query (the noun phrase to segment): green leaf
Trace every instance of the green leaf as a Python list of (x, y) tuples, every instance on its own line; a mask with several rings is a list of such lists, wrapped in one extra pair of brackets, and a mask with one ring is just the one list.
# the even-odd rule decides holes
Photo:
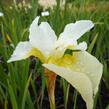
[(25, 108), (25, 104), (27, 95), (29, 85), (32, 75), (32, 73), (31, 73), (26, 84), (23, 95), (22, 102), (22, 108), (20, 109), (24, 109)]
[(12, 105), (12, 108), (14, 109), (18, 109), (17, 101), (12, 87), (8, 80), (7, 79), (8, 85), (8, 89), (11, 101)]
[(91, 53), (97, 40), (98, 34), (99, 33), (97, 33), (89, 46), (88, 51), (90, 53)]
[(106, 109), (109, 109), (109, 103), (108, 106), (107, 105)]

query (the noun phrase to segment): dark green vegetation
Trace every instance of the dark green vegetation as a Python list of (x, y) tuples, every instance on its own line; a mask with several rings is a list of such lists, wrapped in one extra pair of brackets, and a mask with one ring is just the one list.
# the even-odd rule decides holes
[[(37, 5), (37, 0), (31, 0), (30, 4), (32, 8), (24, 7), (18, 7), (18, 5), (12, 2), (12, 4), (8, 5), (0, 2), (0, 11), (4, 13), (4, 17), (0, 17), (0, 109), (49, 109), (48, 103), (49, 103), (46, 91), (45, 83), (45, 79), (42, 67), (40, 61), (32, 57), (23, 61), (15, 62), (8, 64), (6, 64), (14, 49), (12, 45), (16, 46), (19, 41), (28, 40), (28, 29), (32, 21), (37, 15), (41, 15), (42, 8)], [(60, 9), (59, 5), (52, 10), (48, 9), (50, 13), (50, 16), (41, 18), (42, 21), (48, 21), (58, 36), (63, 30), (65, 25), (71, 22), (75, 22), (77, 20), (84, 19), (88, 19), (92, 20), (95, 24), (95, 26), (90, 32), (85, 34), (80, 40), (85, 40), (88, 44), (89, 47), (88, 50), (90, 53), (97, 57), (104, 66), (104, 70), (103, 75), (97, 96), (96, 95), (94, 109), (109, 109), (109, 53), (109, 5), (108, 0), (73, 0), (69, 0), (70, 4), (67, 2), (63, 10)], [(58, 77), (57, 79), (56, 92), (56, 104), (57, 109), (68, 109), (81, 109), (85, 109), (85, 104), (81, 97), (76, 92), (66, 81)]]

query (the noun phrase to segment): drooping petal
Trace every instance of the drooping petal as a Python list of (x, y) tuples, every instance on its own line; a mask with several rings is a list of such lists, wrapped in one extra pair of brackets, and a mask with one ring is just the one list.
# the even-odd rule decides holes
[(94, 94), (95, 95), (98, 90), (99, 85), (103, 71), (103, 67), (101, 63), (96, 59), (97, 58), (93, 56), (87, 52), (83, 50), (84, 51), (74, 51), (72, 55), (67, 54), (63, 56), (63, 57), (59, 59), (51, 58), (49, 61), (49, 63), (51, 63), (62, 67), (69, 68), (73, 71), (76, 72), (78, 72), (86, 74), (89, 78), (91, 80)]
[(71, 67), (72, 69), (72, 70), (86, 74), (90, 79), (92, 82), (94, 93), (95, 95), (98, 90), (98, 87), (100, 82), (103, 71), (103, 67), (101, 63), (95, 58), (97, 57), (92, 56), (92, 55), (85, 51), (80, 51), (82, 52), (76, 52), (74, 53), (74, 57), (76, 57), (76, 61), (74, 65), (73, 63)]
[(92, 21), (88, 20), (79, 20), (81, 21), (76, 21), (76, 23), (73, 23), (67, 24), (63, 32), (63, 33), (60, 34), (59, 40), (70, 40), (68, 39), (72, 40), (70, 39), (74, 40), (77, 40), (84, 34), (92, 28), (94, 27), (94, 25)]
[(29, 55), (26, 55), (31, 51), (32, 47), (31, 44), (29, 42), (25, 41), (26, 42), (19, 42), (16, 48), (11, 56), (11, 58), (7, 61), (8, 63), (11, 62), (20, 60), (25, 59), (29, 57)]
[(86, 74), (88, 76), (92, 83), (94, 94), (95, 95), (98, 90), (98, 88), (101, 78), (103, 71), (103, 67), (101, 63), (95, 58), (97, 57), (92, 56), (92, 55), (85, 51), (74, 51), (71, 57), (71, 55), (66, 55), (61, 58), (62, 59), (55, 60), (53, 59), (49, 62), (55, 64), (59, 66), (67, 67), (71, 69), (72, 69), (72, 71), (80, 72)]
[(53, 64), (43, 64), (43, 66), (50, 70), (54, 72), (58, 75), (62, 77), (70, 83), (73, 87), (77, 89), (77, 90), (81, 95), (86, 103), (87, 107), (87, 109), (92, 109), (93, 107), (93, 93), (92, 84), (90, 80), (84, 73), (80, 73), (78, 72), (72, 71), (69, 69), (62, 67), (57, 66)]
[(38, 21), (39, 17), (36, 17), (36, 18), (33, 22), (30, 27), (30, 36), (29, 34), (30, 43), (36, 48), (41, 51), (44, 56), (45, 54), (45, 57), (47, 57), (51, 51), (52, 49), (53, 51), (53, 48), (54, 44), (57, 39), (56, 35), (55, 34), (55, 33), (47, 22), (42, 22), (38, 27)]

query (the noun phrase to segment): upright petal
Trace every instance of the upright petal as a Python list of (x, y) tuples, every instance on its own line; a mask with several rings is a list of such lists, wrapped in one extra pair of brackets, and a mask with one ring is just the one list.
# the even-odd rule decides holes
[(77, 90), (81, 95), (86, 103), (87, 107), (87, 109), (92, 109), (93, 107), (93, 94), (92, 85), (90, 80), (85, 74), (69, 70), (69, 69), (57, 66), (53, 64), (43, 64), (43, 66), (50, 70), (54, 72), (58, 75), (62, 77), (70, 83), (73, 87), (77, 89)]
[(71, 48), (69, 49), (76, 49), (85, 50), (87, 49), (87, 45), (84, 41), (82, 44), (81, 42), (78, 46), (77, 41), (81, 36), (92, 28), (93, 28), (94, 24), (93, 25), (92, 21), (88, 20), (79, 20), (81, 21), (76, 21), (78, 22), (74, 23), (67, 24), (64, 30), (60, 35), (60, 36), (55, 45), (57, 49), (58, 48), (59, 49), (58, 52), (59, 50), (61, 55), (60, 57), (63, 55), (66, 50), (67, 49)]
[(55, 34), (55, 33), (47, 22), (43, 22), (39, 25), (38, 26), (38, 21), (39, 17), (36, 17), (36, 18), (33, 22), (30, 27), (30, 36), (29, 34), (30, 43), (36, 48), (42, 52), (44, 56), (45, 54), (46, 58), (53, 49), (54, 44), (57, 39), (56, 35)]
[(11, 56), (11, 58), (7, 61), (8, 63), (11, 62), (20, 60), (25, 59), (29, 57), (29, 55), (27, 55), (32, 49), (32, 47), (30, 43), (26, 41), (24, 42), (19, 42), (16, 48)]
[(63, 33), (60, 34), (59, 40), (70, 40), (68, 39), (72, 40), (70, 39), (74, 40), (78, 40), (81, 36), (95, 26), (94, 25), (92, 22), (93, 21), (87, 20), (79, 20), (81, 21), (76, 21), (76, 23), (73, 23), (67, 24), (63, 32)]
[[(40, 17), (38, 15), (34, 20), (30, 26), (29, 30), (31, 35), (33, 33), (35, 32), (37, 27), (38, 27), (38, 22)], [(33, 36), (28, 37), (31, 38)]]

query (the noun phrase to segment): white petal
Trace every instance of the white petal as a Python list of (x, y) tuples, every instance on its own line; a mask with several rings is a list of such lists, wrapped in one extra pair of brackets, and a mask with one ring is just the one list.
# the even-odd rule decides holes
[(86, 74), (90, 79), (92, 82), (94, 93), (95, 95), (98, 90), (98, 88), (100, 81), (103, 71), (103, 67), (101, 63), (93, 56), (89, 54), (89, 53), (85, 51), (80, 51), (82, 52), (75, 52), (74, 54), (76, 58), (76, 63), (72, 65), (72, 70)]
[(77, 40), (81, 37), (81, 36), (92, 28), (94, 27), (94, 25), (92, 21), (88, 20), (79, 20), (81, 21), (76, 21), (78, 22), (74, 23), (67, 24), (65, 28), (63, 33), (60, 34), (59, 40), (65, 39), (66, 40), (70, 40), (68, 39), (72, 40), (70, 39)]
[(31, 44), (29, 42), (25, 41), (26, 42), (22, 42), (18, 43), (17, 47), (16, 48), (11, 56), (11, 58), (7, 61), (8, 63), (11, 62), (19, 60), (25, 59), (30, 56), (26, 54), (28, 54), (31, 50), (32, 48)]
[(74, 50), (78, 48), (76, 48), (77, 46), (77, 41), (73, 42), (75, 41), (70, 40), (66, 41), (68, 40), (62, 41), (64, 40), (58, 40), (55, 44), (55, 49), (52, 53), (53, 56), (57, 58), (61, 58), (64, 54), (67, 49), (71, 49)]
[(61, 50), (59, 54), (61, 54), (60, 57), (62, 57), (64, 53), (66, 50), (66, 49), (70, 49), (74, 50), (77, 49), (81, 50), (85, 50), (87, 49), (87, 45), (86, 42), (83, 42), (78, 45), (77, 42), (77, 41), (83, 34), (91, 29), (94, 25), (92, 22), (93, 21), (87, 20), (82, 20), (78, 21), (76, 23), (72, 23), (67, 25), (66, 26), (63, 33), (60, 34), (60, 36), (55, 45), (57, 49), (58, 48)]
[(62, 77), (66, 80), (75, 88), (76, 88), (83, 98), (86, 103), (87, 107), (87, 109), (92, 109), (93, 105), (93, 94), (91, 81), (89, 79), (85, 74), (77, 72), (75, 72), (65, 68), (57, 66), (53, 64), (43, 64), (43, 66), (50, 70), (54, 72), (58, 75)]
[[(38, 26), (38, 22), (40, 17), (38, 15), (34, 20), (30, 26), (29, 30), (31, 35), (32, 34), (36, 31), (36, 29)], [(30, 37), (31, 39), (31, 36)]]
[(76, 49), (81, 50), (86, 50), (87, 48), (87, 43), (83, 41), (84, 42), (79, 43), (76, 47)]
[(56, 47), (54, 48), (58, 48), (54, 51), (53, 55), (55, 56), (55, 55), (60, 58), (61, 57), (62, 57), (67, 49), (76, 50), (86, 50), (87, 48), (87, 43), (84, 41), (78, 44), (77, 45), (77, 41), (69, 40), (67, 41), (66, 39), (66, 43), (64, 42), (62, 41), (64, 40), (58, 40), (56, 43)]
[(48, 55), (53, 49), (54, 43), (56, 42), (57, 38), (55, 34), (55, 33), (47, 22), (42, 22), (38, 27), (38, 18), (39, 20), (38, 16), (33, 22), (30, 27), (30, 35), (29, 36), (30, 42), (32, 45), (43, 53), (43, 55), (48, 56)]

